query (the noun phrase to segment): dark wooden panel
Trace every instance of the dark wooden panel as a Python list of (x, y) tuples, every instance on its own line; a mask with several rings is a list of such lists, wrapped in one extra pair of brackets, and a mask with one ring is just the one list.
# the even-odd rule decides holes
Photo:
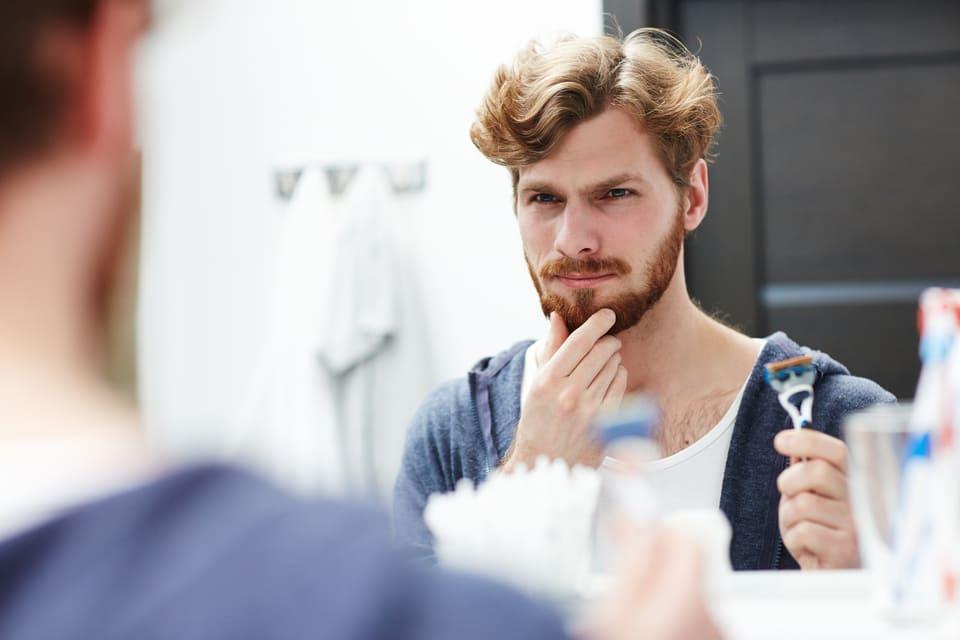
[(951, 64), (865, 69), (828, 70), (760, 76), (759, 93), (763, 167), (763, 216), (766, 282), (951, 278), (960, 275), (960, 182), (957, 178), (956, 150), (960, 147), (960, 128), (957, 117), (960, 100), (960, 60)]
[(719, 79), (726, 125), (721, 135), (718, 161), (711, 171), (711, 209), (703, 228), (689, 241), (686, 261), (691, 290), (709, 308), (728, 312), (732, 319), (760, 332), (782, 328), (801, 342), (831, 353), (858, 374), (875, 380), (902, 398), (912, 397), (919, 369), (915, 323), (916, 300), (902, 292), (936, 281), (960, 282), (960, 181), (954, 177), (960, 133), (955, 114), (960, 103), (960, 2), (945, 0), (771, 0), (767, 1), (657, 0), (653, 3), (692, 48), (702, 42), (701, 58)]
[(695, 50), (699, 38), (703, 45), (700, 55), (716, 77), (721, 91), (720, 106), (725, 118), (725, 124), (720, 136), (716, 162), (710, 169), (710, 201), (708, 214), (703, 224), (688, 240), (685, 261), (691, 294), (709, 311), (718, 312), (729, 321), (752, 333), (758, 330), (757, 280), (756, 235), (754, 227), (749, 115), (750, 79), (748, 68), (748, 41), (745, 16), (746, 8), (743, 2), (692, 2), (683, 4), (684, 40)]
[(785, 307), (768, 309), (768, 317), (772, 326), (787, 333), (796, 341), (826, 352), (847, 366), (853, 374), (873, 380), (901, 399), (913, 397), (919, 372), (919, 360), (917, 354), (916, 303), (905, 303), (894, 305), (847, 305), (812, 307)]
[(960, 3), (955, 0), (905, 1), (858, 0), (854, 1), (820, 0), (797, 2), (758, 2), (751, 5), (752, 13), (755, 62), (763, 63), (841, 57), (861, 57), (937, 53), (947, 50), (960, 50)]

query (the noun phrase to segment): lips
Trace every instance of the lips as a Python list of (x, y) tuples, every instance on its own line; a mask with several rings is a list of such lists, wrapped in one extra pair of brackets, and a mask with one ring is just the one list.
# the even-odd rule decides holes
[(591, 288), (616, 278), (616, 274), (592, 274), (571, 273), (560, 276), (555, 276), (556, 279), (569, 288)]

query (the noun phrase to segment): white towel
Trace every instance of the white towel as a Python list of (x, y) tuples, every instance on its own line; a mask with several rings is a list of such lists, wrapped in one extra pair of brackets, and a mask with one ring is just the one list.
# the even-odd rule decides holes
[(329, 319), (328, 309), (336, 250), (336, 209), (332, 205), (325, 176), (316, 171), (305, 170), (289, 203), (283, 230), (276, 249), (271, 307), (271, 325), (264, 356), (253, 371), (251, 389), (245, 398), (239, 399), (239, 410), (228, 445), (228, 454), (252, 464), (271, 477), (292, 489), (304, 493), (343, 493), (347, 487), (346, 473), (337, 430), (335, 400), (327, 372), (318, 365), (316, 356)]
[(355, 494), (387, 501), (400, 463), (406, 426), (429, 389), (431, 370), (428, 342), (419, 289), (405, 230), (413, 228), (411, 200), (396, 198), (384, 173), (376, 167), (362, 168), (348, 189), (338, 210), (337, 255), (333, 272), (331, 303), (327, 309), (326, 331), (320, 339), (319, 359), (331, 376), (350, 487)]
[(276, 257), (271, 329), (265, 356), (256, 370), (251, 392), (243, 401), (233, 429), (227, 454), (253, 465), (290, 488), (305, 493), (351, 494), (387, 502), (400, 464), (406, 427), (433, 380), (424, 313), (411, 249), (410, 200), (401, 202), (394, 196), (384, 174), (376, 166), (359, 170), (340, 200), (332, 201), (324, 173), (309, 170), (301, 177), (291, 201)]

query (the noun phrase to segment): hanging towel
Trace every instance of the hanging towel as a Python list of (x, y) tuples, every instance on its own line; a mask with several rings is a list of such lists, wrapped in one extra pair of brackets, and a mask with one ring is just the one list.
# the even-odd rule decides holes
[(276, 257), (270, 331), (264, 357), (252, 373), (252, 390), (242, 402), (227, 450), (231, 459), (251, 464), (288, 488), (307, 494), (326, 493), (388, 501), (401, 460), (406, 427), (435, 381), (414, 255), (411, 218), (415, 213), (415, 199), (397, 200), (382, 172), (373, 167), (360, 170), (339, 200), (332, 200), (325, 175), (320, 171), (305, 171), (291, 200)]
[(411, 247), (415, 200), (396, 198), (384, 173), (373, 166), (360, 170), (339, 205), (337, 255), (333, 272), (332, 304), (327, 307), (326, 333), (321, 338), (318, 360), (331, 377), (350, 486), (358, 496), (388, 500), (401, 459), (406, 427), (433, 381), (426, 324)]
[(238, 417), (233, 425), (227, 448), (230, 457), (252, 465), (290, 489), (307, 494), (343, 494), (348, 485), (337, 419), (334, 391), (327, 372), (316, 363), (321, 339), (326, 334), (337, 238), (336, 208), (332, 205), (325, 174), (308, 168), (301, 177), (285, 213), (286, 219), (275, 253), (269, 333), (263, 358), (251, 372), (251, 390), (239, 403)]

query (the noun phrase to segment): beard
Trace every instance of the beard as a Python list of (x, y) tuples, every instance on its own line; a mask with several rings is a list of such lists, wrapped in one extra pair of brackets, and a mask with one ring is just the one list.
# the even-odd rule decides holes
[(569, 331), (573, 332), (582, 325), (595, 313), (601, 309), (608, 308), (615, 312), (617, 320), (607, 335), (615, 335), (638, 324), (648, 311), (654, 307), (668, 288), (676, 270), (685, 236), (682, 216), (678, 213), (670, 230), (657, 247), (652, 258), (647, 264), (643, 288), (616, 293), (612, 298), (597, 299), (597, 290), (589, 288), (572, 290), (570, 297), (545, 291), (543, 283), (547, 278), (566, 275), (570, 273), (589, 274), (613, 274), (623, 277), (633, 272), (629, 264), (619, 258), (591, 258), (575, 259), (566, 257), (549, 262), (536, 272), (527, 257), (527, 266), (539, 297), (544, 315), (548, 317), (553, 312), (557, 312), (564, 321)]

